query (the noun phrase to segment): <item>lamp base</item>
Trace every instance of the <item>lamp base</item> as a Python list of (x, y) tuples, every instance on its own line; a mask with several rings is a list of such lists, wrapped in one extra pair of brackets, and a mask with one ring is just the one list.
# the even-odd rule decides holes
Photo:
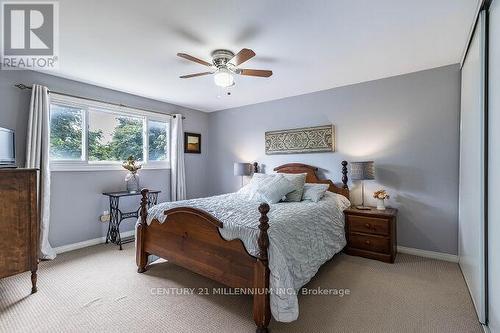
[(371, 207), (363, 206), (356, 206), (356, 209), (361, 210), (371, 210)]

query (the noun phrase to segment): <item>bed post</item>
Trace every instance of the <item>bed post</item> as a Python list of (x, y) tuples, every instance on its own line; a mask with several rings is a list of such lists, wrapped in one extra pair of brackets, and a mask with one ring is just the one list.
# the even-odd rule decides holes
[(347, 186), (348, 181), (347, 172), (348, 174), (347, 168), (348, 162), (344, 160), (344, 161), (341, 162), (342, 166), (342, 175), (343, 173), (342, 179), (343, 187), (344, 189), (348, 189), (348, 184)]
[(260, 231), (258, 239), (259, 255), (254, 267), (254, 285), (253, 308), (253, 316), (257, 327), (256, 332), (259, 333), (267, 333), (271, 314), (270, 308), (269, 281), (268, 250), (269, 244), (269, 240), (267, 231), (269, 227), (267, 214), (270, 209), (269, 205), (266, 203), (262, 203), (259, 207), (259, 211), (261, 215), (259, 222), (259, 229)]
[(259, 163), (255, 162), (253, 164), (253, 173), (258, 173), (258, 164)]
[(146, 269), (148, 254), (144, 250), (144, 239), (147, 226), (147, 220), (149, 196), (149, 190), (144, 188), (141, 192), (142, 197), (141, 200), (140, 216), (141, 218), (136, 231), (136, 263), (138, 267), (138, 273), (143, 273)]

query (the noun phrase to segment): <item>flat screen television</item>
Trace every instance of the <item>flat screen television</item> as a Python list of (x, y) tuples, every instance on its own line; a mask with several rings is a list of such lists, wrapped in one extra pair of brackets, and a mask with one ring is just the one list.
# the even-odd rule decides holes
[(15, 132), (12, 130), (0, 127), (0, 168), (5, 167), (16, 167), (15, 144)]

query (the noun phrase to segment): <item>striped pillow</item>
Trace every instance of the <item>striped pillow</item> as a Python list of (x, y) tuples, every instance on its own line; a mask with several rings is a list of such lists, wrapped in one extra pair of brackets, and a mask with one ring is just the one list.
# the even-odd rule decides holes
[(307, 174), (306, 173), (296, 174), (288, 174), (284, 173), (283, 176), (293, 184), (294, 188), (294, 190), (286, 195), (286, 197), (284, 201), (289, 202), (298, 202), (302, 201), (304, 186)]
[(251, 181), (249, 183), (246, 187), (249, 189), (245, 189), (245, 194), (247, 194), (249, 200), (261, 200), (260, 196), (257, 192), (258, 189), (264, 184), (272, 180), (276, 175), (274, 174), (269, 174), (255, 173), (252, 177)]
[(291, 181), (290, 181), (281, 175), (276, 175), (270, 179), (270, 180), (260, 184), (256, 191), (256, 192), (261, 199), (269, 204), (273, 204), (277, 203), (287, 194), (294, 190), (294, 186)]
[(313, 202), (317, 202), (321, 200), (325, 194), (329, 187), (329, 184), (318, 184), (306, 183), (304, 187), (303, 200), (308, 200)]

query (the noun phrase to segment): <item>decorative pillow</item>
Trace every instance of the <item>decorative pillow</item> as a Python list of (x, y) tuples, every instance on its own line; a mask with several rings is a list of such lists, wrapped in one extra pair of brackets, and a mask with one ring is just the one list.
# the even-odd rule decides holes
[(255, 173), (252, 177), (252, 178), (248, 185), (241, 189), (244, 191), (239, 190), (244, 194), (247, 195), (249, 200), (261, 200), (259, 195), (257, 191), (262, 185), (272, 180), (276, 175), (277, 174), (269, 174)]
[(302, 200), (309, 200), (313, 202), (317, 202), (320, 201), (325, 194), (329, 187), (329, 185), (327, 184), (318, 184), (306, 183), (304, 186), (304, 190)]
[(250, 184), (255, 183), (262, 182), (270, 179), (277, 175), (275, 174), (270, 174), (258, 173), (254, 173), (250, 182)]
[[(255, 187), (256, 183), (262, 180), (262, 176), (260, 176), (264, 174), (256, 174), (258, 173), (254, 174), (248, 183), (242, 187), (241, 188), (241, 189), (237, 191), (240, 193), (244, 193), (246, 194), (252, 191), (250, 190)], [(266, 176), (265, 174), (264, 176)]]
[(245, 185), (238, 190), (237, 193), (247, 196), (250, 196), (252, 192), (252, 185), (249, 183)]
[(243, 195), (245, 196), (250, 200), (261, 200), (259, 196), (256, 192), (257, 189), (263, 184), (273, 179), (276, 175), (277, 174), (269, 174), (255, 173), (252, 177), (249, 183), (241, 188), (238, 192), (238, 193)]
[(284, 201), (291, 202), (300, 202), (302, 199), (304, 187), (305, 182), (307, 174), (306, 173), (303, 173), (299, 174), (280, 174), (282, 175), (293, 184), (294, 188), (292, 192), (287, 194), (286, 197)]
[(294, 190), (294, 185), (287, 179), (281, 175), (274, 175), (274, 177), (267, 181), (260, 184), (256, 191), (260, 198), (269, 204), (277, 203), (287, 194)]

